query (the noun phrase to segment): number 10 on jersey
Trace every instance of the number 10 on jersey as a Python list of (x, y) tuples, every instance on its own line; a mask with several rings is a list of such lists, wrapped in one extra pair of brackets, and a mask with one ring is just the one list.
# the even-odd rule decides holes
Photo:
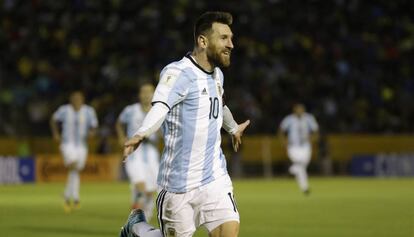
[(219, 101), (217, 97), (209, 97), (210, 103), (210, 108), (209, 119), (213, 119), (212, 118), (216, 119), (218, 118), (219, 110)]

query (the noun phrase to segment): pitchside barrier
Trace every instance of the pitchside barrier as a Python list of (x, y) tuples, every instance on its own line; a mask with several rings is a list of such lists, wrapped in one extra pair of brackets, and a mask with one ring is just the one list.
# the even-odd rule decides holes
[(26, 157), (4, 156), (0, 156), (0, 184), (18, 184), (26, 182), (35, 182), (35, 160), (31, 157)]
[[(90, 154), (88, 158), (84, 168), (81, 173), (81, 177), (82, 181), (111, 181), (118, 180), (120, 175), (121, 159), (120, 155), (100, 155)], [(46, 182), (65, 181), (67, 177), (67, 170), (63, 164), (63, 160), (60, 155), (52, 154), (45, 154), (41, 155), (36, 155), (36, 182)]]
[(367, 155), (357, 155), (353, 157), (350, 163), (350, 171), (351, 175), (356, 176), (371, 176), (386, 177), (409, 176), (414, 176), (414, 153), (391, 153), (389, 154)]
[[(67, 171), (59, 154), (43, 154), (32, 157), (22, 157), (0, 156), (0, 184), (18, 184), (28, 182), (58, 182), (65, 181), (67, 177)], [(91, 154), (88, 158), (85, 167), (81, 173), (81, 179), (84, 181), (114, 181), (120, 179), (121, 163), (122, 158), (118, 154), (110, 155), (97, 155)]]
[[(363, 135), (328, 135), (322, 140), (325, 144), (329, 158), (334, 161), (350, 161), (353, 156), (363, 154), (398, 153), (405, 153), (414, 152), (414, 136), (404, 135)], [(279, 140), (276, 136), (250, 135), (244, 135), (241, 153), (244, 161), (253, 162), (261, 162), (267, 159), (274, 161), (286, 160), (286, 153)], [(59, 145), (54, 142), (51, 138), (31, 138), (23, 141), (27, 143), (32, 154), (59, 154)], [(16, 156), (21, 139), (4, 137), (0, 139), (0, 155), (7, 155)], [(116, 138), (110, 138), (108, 142), (110, 153), (117, 153), (121, 154), (121, 148)], [(93, 153), (98, 150), (98, 139), (89, 140), (89, 152)], [(230, 148), (228, 136), (224, 134), (222, 148), (228, 153)], [(318, 157), (319, 148), (319, 144), (314, 144), (313, 158)]]
[[(334, 165), (344, 168), (336, 173), (363, 176), (414, 176), (414, 155), (409, 155), (414, 153), (414, 136), (402, 135), (395, 136), (383, 135), (328, 135), (313, 145), (312, 163), (328, 167)], [(62, 160), (59, 153), (58, 146), (51, 138), (27, 138), (23, 141), (16, 138), (0, 138), (0, 183), (18, 183), (35, 180), (40, 182), (57, 181), (63, 181), (66, 176)], [(281, 163), (289, 163), (286, 152), (279, 139), (275, 136), (254, 136), (244, 135), (240, 152), (235, 157), (231, 150), (230, 140), (228, 136), (223, 136), (223, 142), (222, 146), (227, 158), (232, 161), (236, 160), (246, 166), (255, 165), (261, 167), (264, 176), (269, 177), (273, 175), (274, 166)], [(98, 140), (89, 140), (89, 149), (90, 153), (82, 179), (91, 181), (119, 179), (121, 163), (121, 148), (115, 138), (108, 140), (109, 155), (95, 155), (94, 151), (98, 150)], [(29, 150), (29, 154), (35, 154), (32, 159), (15, 156), (19, 153), (22, 142)]]

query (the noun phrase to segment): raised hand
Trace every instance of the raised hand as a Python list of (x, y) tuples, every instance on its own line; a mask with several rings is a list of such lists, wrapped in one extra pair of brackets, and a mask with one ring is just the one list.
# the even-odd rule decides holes
[(132, 137), (125, 142), (124, 147), (123, 155), (124, 157), (125, 158), (135, 151), (144, 139), (144, 137), (137, 135), (136, 135)]
[(243, 134), (244, 131), (250, 123), (250, 120), (247, 120), (241, 124), (238, 125), (238, 129), (237, 132), (232, 135), (232, 142), (234, 151), (237, 152), (242, 142), (241, 143), (241, 138)]

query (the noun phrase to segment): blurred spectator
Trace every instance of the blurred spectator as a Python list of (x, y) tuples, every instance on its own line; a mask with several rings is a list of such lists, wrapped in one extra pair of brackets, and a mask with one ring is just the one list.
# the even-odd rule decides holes
[(238, 101), (234, 112), (236, 117), (250, 117), (253, 122), (249, 133), (275, 133), (274, 120), (279, 121), (289, 109), (290, 102), (300, 100), (307, 101), (307, 106), (329, 132), (410, 133), (414, 132), (414, 105), (413, 55), (414, 43), (414, 4), (410, 1), (390, 1), (382, 0), (374, 2), (358, 0), (312, 1), (295, 1), (279, 0), (234, 2), (213, 0), (209, 1), (87, 0), (66, 1), (44, 0), (32, 1), (0, 0), (0, 134), (13, 135), (48, 135), (47, 124), (43, 120), (67, 98), (67, 92), (75, 88), (81, 88), (96, 106), (101, 121), (109, 114), (117, 114), (125, 104), (131, 103), (134, 99), (135, 89), (141, 76), (153, 77), (166, 63), (179, 58), (192, 48), (191, 35), (191, 26), (196, 16), (208, 9), (230, 10), (234, 16), (235, 48), (231, 67), (225, 70), (226, 77), (225, 88), (230, 101)]

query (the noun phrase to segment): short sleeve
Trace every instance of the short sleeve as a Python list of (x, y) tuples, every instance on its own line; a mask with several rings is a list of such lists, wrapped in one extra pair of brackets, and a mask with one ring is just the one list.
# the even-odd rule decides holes
[(170, 109), (185, 99), (191, 86), (192, 82), (191, 78), (182, 70), (177, 68), (165, 68), (160, 75), (160, 80), (154, 93), (152, 104), (160, 102), (166, 105)]
[(60, 106), (54, 113), (52, 117), (53, 119), (53, 120), (61, 122), (64, 120), (65, 114), (65, 106)]
[(88, 115), (89, 122), (88, 120), (89, 127), (96, 128), (98, 127), (98, 122), (95, 110), (91, 107), (88, 110), (88, 114), (89, 116)]
[(290, 121), (289, 117), (285, 117), (282, 121), (280, 125), (280, 129), (285, 132), (286, 131), (288, 130), (290, 125)]
[(130, 116), (130, 112), (131, 114), (129, 107), (125, 107), (127, 108), (124, 108), (118, 118), (118, 119), (120, 122), (125, 124), (128, 123), (129, 118)]

